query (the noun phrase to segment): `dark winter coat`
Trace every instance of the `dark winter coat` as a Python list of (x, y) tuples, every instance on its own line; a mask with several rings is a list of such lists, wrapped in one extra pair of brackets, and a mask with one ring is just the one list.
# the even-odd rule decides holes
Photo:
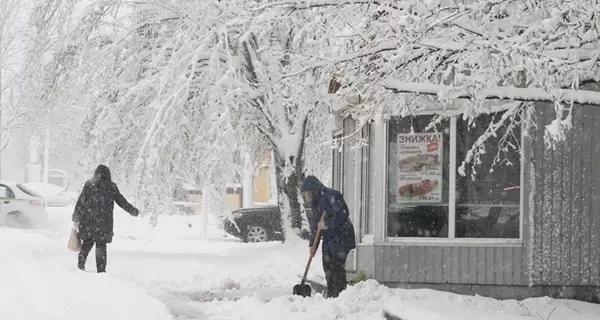
[(331, 255), (337, 255), (341, 253), (347, 254), (352, 249), (356, 247), (354, 228), (349, 217), (349, 211), (341, 193), (335, 190), (325, 187), (315, 176), (309, 176), (304, 179), (301, 191), (310, 191), (315, 192), (311, 212), (308, 218), (312, 233), (314, 238), (321, 215), (325, 214), (325, 222), (327, 229), (323, 235), (323, 251)]
[(102, 243), (108, 243), (112, 241), (113, 233), (113, 211), (115, 202), (126, 211), (133, 216), (137, 216), (140, 212), (136, 208), (129, 203), (120, 192), (116, 184), (111, 181), (110, 172), (107, 166), (100, 165), (96, 170), (94, 177), (90, 180), (86, 182), (75, 207), (72, 219), (79, 227), (79, 237), (84, 240), (91, 240)]

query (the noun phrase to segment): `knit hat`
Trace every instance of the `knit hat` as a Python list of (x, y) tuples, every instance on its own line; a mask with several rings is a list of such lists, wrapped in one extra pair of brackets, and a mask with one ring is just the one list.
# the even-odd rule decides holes
[(321, 190), (325, 187), (318, 178), (314, 177), (316, 176), (308, 175), (303, 181), (301, 188), (301, 192), (305, 192), (310, 191), (317, 192)]

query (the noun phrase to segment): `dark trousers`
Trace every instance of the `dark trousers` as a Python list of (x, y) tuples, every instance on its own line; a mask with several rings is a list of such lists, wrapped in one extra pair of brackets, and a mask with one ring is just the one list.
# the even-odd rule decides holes
[(337, 297), (341, 291), (345, 290), (347, 285), (345, 265), (347, 256), (347, 253), (330, 254), (323, 252), (323, 267), (327, 283), (327, 297)]
[(84, 271), (87, 257), (93, 246), (96, 245), (96, 251), (95, 249), (96, 257), (96, 264), (98, 273), (105, 272), (107, 263), (107, 243), (95, 242), (90, 239), (84, 239), (82, 243), (81, 249), (78, 256), (78, 268)]

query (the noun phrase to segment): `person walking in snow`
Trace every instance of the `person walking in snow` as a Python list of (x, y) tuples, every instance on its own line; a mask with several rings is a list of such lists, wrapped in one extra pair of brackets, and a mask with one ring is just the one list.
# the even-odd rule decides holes
[(116, 184), (112, 182), (109, 168), (104, 165), (99, 165), (96, 169), (93, 178), (86, 182), (76, 204), (72, 218), (78, 233), (79, 237), (82, 241), (81, 249), (78, 256), (78, 268), (84, 270), (87, 257), (94, 244), (96, 247), (96, 264), (98, 273), (106, 272), (107, 258), (107, 243), (112, 242), (113, 232), (113, 211), (115, 202), (132, 216), (139, 216), (139, 210), (129, 203), (120, 192)]
[(310, 254), (313, 257), (315, 253), (312, 248), (312, 242), (314, 241), (317, 230), (321, 230), (323, 241), (322, 250), (323, 268), (325, 273), (327, 284), (327, 297), (337, 297), (346, 287), (347, 283), (345, 265), (348, 252), (356, 247), (354, 228), (349, 218), (349, 211), (341, 193), (333, 189), (327, 188), (315, 176), (308, 176), (303, 180), (301, 191), (305, 207), (312, 209), (306, 211), (312, 235)]

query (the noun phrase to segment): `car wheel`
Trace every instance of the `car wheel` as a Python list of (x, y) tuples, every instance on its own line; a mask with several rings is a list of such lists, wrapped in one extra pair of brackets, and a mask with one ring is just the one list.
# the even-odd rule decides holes
[(31, 226), (29, 221), (22, 212), (10, 212), (6, 217), (6, 225), (11, 228), (28, 228)]
[(258, 225), (252, 225), (247, 228), (247, 231), (245, 237), (245, 241), (248, 242), (261, 242), (268, 241), (269, 239), (269, 235), (267, 230), (265, 227)]

